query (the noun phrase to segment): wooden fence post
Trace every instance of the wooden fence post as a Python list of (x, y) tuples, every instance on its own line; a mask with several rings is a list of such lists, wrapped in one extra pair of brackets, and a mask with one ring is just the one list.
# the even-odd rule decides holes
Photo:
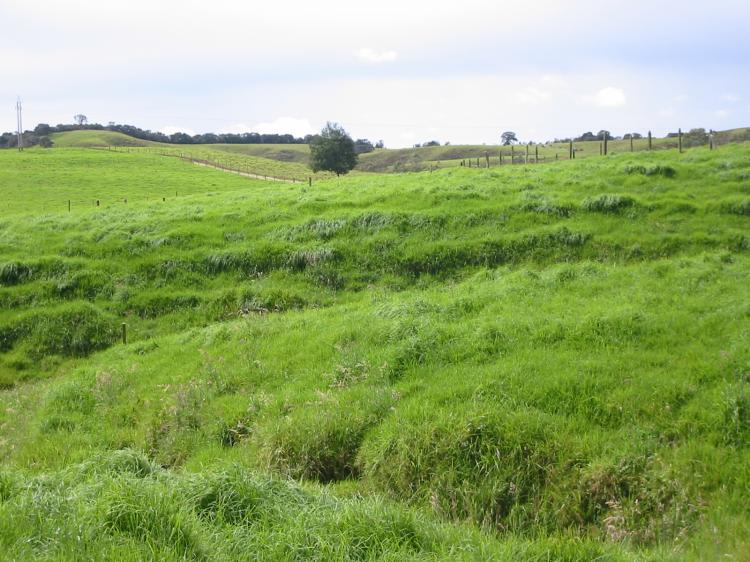
[(682, 136), (683, 136), (681, 128), (679, 128), (678, 131), (678, 143), (679, 153), (682, 153), (683, 151), (683, 145)]
[(634, 142), (633, 135), (631, 132), (630, 141), (630, 151), (633, 152), (634, 152)]
[(511, 164), (514, 164), (514, 147), (515, 146), (511, 145)]
[(652, 134), (650, 130), (648, 132), (648, 150), (651, 151), (652, 149)]
[(605, 131), (603, 145), (603, 154), (606, 156), (608, 153), (608, 135)]
[(529, 144), (526, 144), (525, 162), (523, 163), (528, 164), (529, 154)]
[(535, 163), (539, 163), (539, 158), (538, 145), (535, 145)]
[(490, 161), (489, 152), (487, 151), (486, 150), (485, 155), (487, 168), (491, 167), (490, 166)]
[(571, 161), (574, 157), (573, 141), (571, 139), (569, 142), (569, 158)]

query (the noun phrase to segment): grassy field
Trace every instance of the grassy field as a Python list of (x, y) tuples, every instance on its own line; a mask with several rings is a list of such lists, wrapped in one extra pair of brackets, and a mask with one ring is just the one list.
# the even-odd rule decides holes
[[(305, 181), (311, 176), (317, 179), (330, 178), (330, 174), (312, 174), (309, 168), (309, 147), (304, 145), (221, 144), (207, 145), (173, 145), (143, 141), (120, 134), (104, 131), (72, 131), (53, 135), (56, 146), (65, 147), (136, 147), (149, 147), (144, 150), (175, 155), (188, 155), (218, 163), (225, 167), (244, 170), (256, 174)], [(548, 163), (569, 158), (569, 145), (565, 143), (550, 143), (529, 146), (517, 145), (512, 148), (493, 145), (464, 145), (393, 149), (380, 149), (360, 155), (360, 162), (354, 172), (387, 173), (412, 172), (464, 166), (477, 167), (497, 167), (514, 163)], [(715, 141), (719, 146), (732, 142), (750, 140), (750, 129), (742, 128), (715, 133)], [(601, 143), (597, 141), (574, 142), (576, 160), (600, 155)], [(608, 142), (608, 154), (613, 155), (631, 152), (631, 145), (628, 139)], [(674, 138), (653, 138), (652, 143), (653, 150), (676, 150), (679, 142)], [(636, 139), (632, 145), (633, 152), (648, 151), (648, 139)], [(691, 149), (695, 140), (685, 136), (685, 149)]]
[[(432, 173), (356, 176), (295, 185), (250, 180), (142, 151), (38, 150), (0, 152), (0, 187), (13, 195), (0, 212), (0, 549), (18, 560), (138, 559), (501, 560), (750, 560), (750, 222), (750, 145), (737, 143), (716, 150), (654, 151), (532, 166), (440, 169)], [(80, 190), (84, 202), (101, 192), (103, 204), (55, 208)], [(127, 324), (128, 345), (121, 344), (121, 323)]]
[[(439, 146), (376, 151), (362, 155), (357, 170), (373, 172), (397, 172), (420, 171), (437, 168), (461, 166), (462, 162), (467, 166), (478, 167), (487, 167), (487, 156), (491, 168), (512, 163), (548, 163), (569, 158), (569, 143), (548, 143), (528, 146), (528, 155), (526, 145), (516, 145), (512, 148), (494, 145), (473, 145)], [(714, 140), (718, 145), (750, 139), (750, 129), (734, 129), (717, 133)], [(597, 141), (574, 142), (575, 159), (587, 158), (600, 155), (601, 143)], [(608, 154), (613, 155), (632, 152), (630, 140), (614, 140), (608, 142)], [(674, 138), (652, 138), (652, 150), (674, 150), (678, 148), (678, 140)], [(634, 139), (632, 146), (633, 152), (643, 152), (649, 149), (648, 139)], [(685, 141), (686, 150), (691, 142), (686, 136)]]
[(315, 181), (331, 177), (330, 173), (321, 172), (313, 173), (309, 167), (309, 147), (305, 145), (180, 145), (143, 141), (116, 132), (83, 130), (52, 134), (55, 148), (110, 148), (110, 152), (123, 152), (131, 154), (140, 152), (160, 157), (181, 157), (206, 161), (221, 167), (269, 177), (290, 180), (307, 181), (311, 176)]

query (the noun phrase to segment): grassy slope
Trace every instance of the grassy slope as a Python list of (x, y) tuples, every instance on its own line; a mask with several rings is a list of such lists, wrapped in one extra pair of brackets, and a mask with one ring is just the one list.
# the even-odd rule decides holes
[(253, 183), (249, 180), (228, 174), (220, 174), (170, 158), (148, 153), (118, 153), (109, 151), (76, 149), (46, 150), (36, 149), (13, 155), (9, 152), (1, 152), (0, 184), (3, 194), (0, 211), (4, 216), (20, 213), (38, 215), (67, 211), (69, 199), (75, 221), (79, 212), (97, 209), (95, 201), (99, 200), (100, 208), (120, 208), (137, 203), (155, 202), (198, 193), (207, 195), (216, 191), (247, 188)]
[(107, 131), (88, 131), (84, 130), (52, 134), (56, 148), (94, 148), (111, 147), (115, 150), (128, 153), (142, 152), (155, 155), (182, 156), (209, 161), (228, 168), (237, 169), (259, 175), (302, 181), (307, 181), (310, 176), (317, 181), (332, 176), (327, 173), (312, 173), (309, 167), (307, 156), (309, 150), (306, 144), (297, 149), (296, 145), (264, 145), (264, 149), (255, 149), (256, 145), (178, 145), (139, 140), (120, 133)]
[[(526, 147), (519, 145), (514, 148), (483, 145), (456, 145), (431, 147), (377, 150), (360, 156), (357, 172), (393, 172), (422, 171), (435, 168), (456, 167), (464, 161), (473, 166), (486, 167), (486, 156), (490, 156), (490, 166), (495, 167), (509, 163), (512, 156), (516, 163), (523, 163), (526, 157)], [(297, 179), (303, 181), (310, 175), (322, 180), (324, 174), (311, 175), (309, 168), (309, 147), (305, 145), (246, 145), (224, 144), (192, 146), (186, 145), (168, 145), (131, 139), (132, 145), (149, 146), (154, 150), (168, 151), (175, 154), (190, 153), (198, 157), (220, 161), (229, 166), (242, 166), (257, 173)], [(88, 146), (124, 145), (126, 137), (117, 133), (76, 131), (55, 136), (58, 146)], [(538, 152), (539, 161), (546, 163), (568, 158), (569, 148), (567, 143), (551, 143), (545, 145), (531, 146), (529, 152), (529, 161), (534, 162)], [(721, 145), (750, 138), (750, 129), (741, 128), (716, 133), (716, 142)], [(596, 141), (575, 143), (576, 158), (581, 159), (600, 155), (600, 142)], [(609, 141), (609, 151), (612, 155), (630, 152), (630, 141)], [(654, 150), (677, 148), (677, 139), (653, 138)], [(648, 150), (648, 139), (634, 140), (633, 149), (638, 152)]]
[(304, 144), (299, 145), (295, 144), (215, 144), (209, 146), (213, 149), (233, 153), (237, 153), (266, 158), (283, 162), (294, 162), (300, 164), (309, 165), (309, 157), (310, 153), (308, 145)]
[[(710, 557), (748, 552), (747, 486), (750, 437), (750, 356), (744, 343), (750, 327), (747, 216), (750, 211), (750, 161), (745, 144), (712, 153), (622, 155), (599, 160), (486, 170), (454, 169), (419, 175), (347, 178), (307, 188), (243, 180), (164, 158), (162, 163), (196, 173), (195, 185), (211, 181), (211, 192), (161, 201), (31, 217), (5, 213), (0, 239), (3, 252), (0, 333), (5, 389), (0, 396), (0, 457), (8, 475), (0, 477), (0, 544), (25, 559), (78, 548), (74, 535), (84, 528), (93, 552), (121, 554), (123, 548), (152, 549), (169, 558), (200, 552), (223, 559), (255, 547), (268, 556), (310, 552), (337, 557), (459, 557), (538, 559)], [(64, 189), (119, 165), (150, 166), (152, 155), (63, 151), (0, 153), (2, 175), (21, 166), (36, 169), (36, 183), (59, 176)], [(112, 345), (122, 319), (129, 323), (133, 343), (90, 356), (80, 340)], [(259, 471), (331, 484), (337, 499), (313, 484), (306, 491), (257, 477)], [(507, 531), (496, 539), (434, 523), (433, 516)], [(71, 158), (68, 175), (60, 175), (45, 159)], [(60, 533), (36, 518), (41, 511), (54, 513)], [(72, 478), (77, 502), (63, 502)], [(27, 190), (29, 208), (45, 194)], [(111, 453), (125, 447), (142, 453)]]
[[(508, 164), (513, 156), (516, 163), (522, 163), (526, 157), (526, 145), (518, 145), (513, 148), (490, 145), (457, 145), (389, 150), (378, 150), (361, 156), (361, 160), (358, 169), (362, 171), (381, 172), (418, 171), (438, 167), (458, 167), (463, 159), (473, 166), (486, 167), (486, 156), (490, 156), (490, 166), (495, 167), (501, 165), (499, 158), (503, 158), (502, 164)], [(568, 159), (570, 146), (566, 143), (549, 143), (529, 147), (529, 162), (534, 162), (538, 151), (540, 162), (548, 163), (558, 159)], [(750, 139), (750, 130), (743, 128), (716, 133), (716, 143), (721, 144)], [(576, 160), (600, 155), (600, 143), (597, 141), (575, 142)], [(608, 152), (613, 155), (631, 152), (630, 140), (609, 141)], [(654, 150), (673, 149), (677, 147), (677, 138), (653, 138), (652, 145)], [(648, 147), (648, 139), (638, 139), (633, 142), (633, 150), (637, 152), (647, 151)]]
[(132, 137), (118, 132), (98, 130), (83, 130), (79, 131), (71, 131), (60, 133), (53, 133), (50, 137), (53, 141), (55, 147), (62, 148), (84, 148), (108, 146), (123, 146), (127, 147), (142, 146), (147, 146), (154, 143)]

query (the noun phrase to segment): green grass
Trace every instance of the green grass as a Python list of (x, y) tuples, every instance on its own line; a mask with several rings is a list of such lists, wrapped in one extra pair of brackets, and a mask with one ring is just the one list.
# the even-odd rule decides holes
[(10, 151), (0, 152), (0, 183), (3, 195), (0, 205), (0, 217), (24, 212), (39, 217), (68, 211), (68, 201), (71, 202), (72, 219), (77, 221), (78, 213), (115, 208), (125, 211), (136, 204), (169, 200), (193, 194), (209, 197), (223, 190), (252, 189), (254, 185), (263, 185), (249, 179), (211, 171), (182, 161), (153, 154), (120, 153), (98, 150), (70, 149), (33, 149), (14, 154)]
[[(309, 168), (309, 147), (305, 145), (224, 144), (202, 145), (174, 145), (137, 140), (118, 133), (103, 131), (72, 131), (53, 135), (57, 147), (136, 147), (149, 147), (150, 151), (178, 155), (183, 154), (218, 162), (227, 167), (243, 169), (257, 174), (306, 181), (310, 175), (319, 180), (331, 175), (312, 174)], [(512, 148), (493, 145), (464, 145), (395, 149), (380, 149), (361, 155), (355, 173), (365, 172), (384, 173), (421, 171), (462, 166), (487, 167), (487, 156), (491, 168), (512, 163), (548, 163), (569, 158), (569, 147), (567, 143), (548, 143), (527, 147), (519, 144)], [(718, 146), (732, 142), (745, 141), (750, 138), (750, 129), (739, 128), (716, 133), (715, 140)], [(577, 159), (599, 156), (601, 148), (599, 141), (574, 142)], [(618, 140), (608, 142), (608, 153), (613, 155), (631, 152), (630, 140)], [(677, 138), (652, 138), (653, 150), (675, 150), (678, 146)], [(636, 153), (648, 150), (648, 139), (635, 139), (632, 148)], [(685, 136), (685, 149), (692, 147), (693, 140)]]
[[(140, 558), (241, 559), (252, 551), (259, 559), (504, 559), (523, 560), (748, 559), (750, 452), (750, 315), (748, 205), (750, 198), (750, 151), (744, 143), (712, 151), (639, 153), (545, 165), (476, 169), (453, 168), (418, 174), (354, 176), (303, 186), (249, 180), (151, 154), (80, 150), (0, 152), (0, 185), (14, 185), (24, 204), (0, 212), (0, 546), (12, 559)], [(131, 203), (40, 213), (33, 206), (49, 200), (52, 181), (61, 192), (87, 188), (86, 178), (131, 173)], [(166, 201), (135, 197), (151, 169), (192, 187)], [(118, 344), (120, 323), (128, 324), (129, 345)]]
[(85, 148), (109, 146), (121, 146), (125, 147), (146, 146), (157, 144), (145, 140), (137, 139), (125, 134), (113, 131), (97, 130), (77, 130), (51, 134), (50, 137), (56, 148)]
[(313, 173), (309, 166), (309, 147), (304, 145), (181, 145), (144, 141), (116, 132), (83, 130), (52, 134), (55, 148), (109, 148), (110, 151), (131, 154), (141, 152), (161, 157), (180, 157), (203, 160), (227, 169), (236, 170), (260, 176), (305, 182), (311, 177), (316, 181), (328, 178), (333, 174), (323, 172)]

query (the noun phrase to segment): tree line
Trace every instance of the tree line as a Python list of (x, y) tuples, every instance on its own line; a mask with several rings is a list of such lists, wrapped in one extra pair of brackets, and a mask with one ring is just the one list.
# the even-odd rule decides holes
[[(132, 125), (110, 123), (106, 125), (87, 123), (84, 115), (76, 115), (76, 124), (60, 124), (53, 126), (43, 123), (36, 126), (33, 130), (24, 132), (24, 145), (31, 146), (46, 143), (43, 139), (48, 138), (50, 134), (78, 130), (102, 130), (119, 132), (138, 139), (157, 142), (180, 144), (214, 144), (218, 143), (235, 144), (308, 144), (313, 136), (297, 137), (291, 134), (259, 133), (252, 132), (239, 134), (231, 133), (208, 133), (192, 135), (182, 132), (167, 135), (158, 131), (145, 130)], [(0, 147), (5, 148), (17, 146), (17, 135), (13, 132), (5, 132), (0, 135)], [(368, 151), (368, 146), (362, 145), (363, 151)], [(370, 142), (363, 139), (363, 143), (368, 143), (372, 146)]]

